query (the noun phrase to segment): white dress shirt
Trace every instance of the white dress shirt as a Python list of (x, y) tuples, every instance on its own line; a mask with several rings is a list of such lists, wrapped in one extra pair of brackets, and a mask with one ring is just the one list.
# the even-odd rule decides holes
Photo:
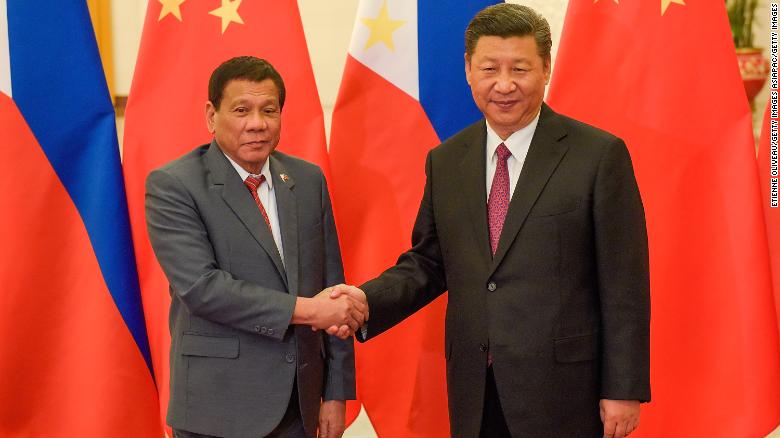
[(540, 111), (533, 120), (525, 127), (511, 134), (506, 140), (502, 140), (491, 127), (488, 121), (486, 124), (487, 128), (486, 153), (486, 191), (487, 195), (486, 199), (489, 199), (490, 192), (497, 165), (498, 157), (496, 151), (499, 145), (503, 142), (512, 154), (507, 160), (507, 165), (510, 182), (510, 200), (514, 192), (534, 134), (539, 120)]
[(265, 183), (260, 185), (257, 190), (260, 201), (266, 211), (270, 224), (274, 241), (284, 265), (284, 255), (278, 215), (275, 195), (273, 185), (273, 181), (269, 165), (269, 159), (266, 160), (259, 174), (251, 174), (244, 169), (229, 157), (225, 155), (237, 172), (243, 182), (247, 177), (251, 175), (257, 178), (261, 175), (265, 175)]

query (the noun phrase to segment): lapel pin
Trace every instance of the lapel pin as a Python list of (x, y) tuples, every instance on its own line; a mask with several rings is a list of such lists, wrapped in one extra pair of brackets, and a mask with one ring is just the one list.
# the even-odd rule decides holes
[(288, 182), (290, 178), (289, 177), (286, 173), (282, 173), (281, 172), (280, 177), (283, 182)]

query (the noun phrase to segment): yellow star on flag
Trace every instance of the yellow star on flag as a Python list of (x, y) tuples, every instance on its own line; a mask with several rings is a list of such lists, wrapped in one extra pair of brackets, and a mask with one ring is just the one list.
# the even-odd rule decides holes
[(404, 20), (392, 20), (389, 16), (387, 9), (387, 1), (385, 0), (377, 17), (372, 19), (370, 18), (361, 18), (361, 20), (370, 30), (370, 35), (364, 48), (367, 49), (379, 42), (384, 43), (391, 51), (395, 51), (392, 37), (393, 32), (406, 23)]
[(683, 5), (685, 5), (684, 0), (661, 0), (661, 14), (664, 15), (668, 7), (673, 3)]
[(162, 4), (162, 8), (158, 20), (158, 21), (162, 20), (167, 15), (171, 14), (180, 21), (182, 21), (181, 13), (180, 9), (180, 5), (187, 0), (158, 0)]
[(243, 0), (221, 0), (221, 7), (211, 11), (208, 13), (221, 18), (221, 25), (222, 33), (224, 33), (231, 22), (234, 22), (240, 24), (245, 24), (237, 11), (242, 1)]

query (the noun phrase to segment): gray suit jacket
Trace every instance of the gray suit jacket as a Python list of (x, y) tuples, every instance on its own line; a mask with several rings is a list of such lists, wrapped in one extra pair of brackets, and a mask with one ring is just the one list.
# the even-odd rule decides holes
[(302, 416), (307, 435), (315, 437), (320, 400), (355, 398), (353, 344), (305, 327), (289, 325), (297, 296), (312, 296), (328, 286), (343, 282), (343, 267), (328, 192), (322, 172), (314, 165), (276, 151), (269, 156), (285, 257), (284, 265), (272, 237), (248, 189), (214, 141), (150, 173), (146, 183), (146, 216), (150, 239), (156, 255), (170, 283), (171, 379), (167, 421), (173, 428), (222, 437), (258, 437), (267, 435), (280, 421), (286, 409), (296, 377)]
[(650, 400), (649, 374), (649, 323), (650, 309), (647, 241), (643, 208), (626, 145), (621, 140), (605, 132), (553, 112), (545, 104), (512, 198), (495, 256), (491, 254), (488, 235), (485, 163), (486, 128), (484, 119), (468, 127), (430, 152), (426, 164), (427, 182), (413, 232), (413, 247), (399, 258), (398, 264), (362, 287), (368, 296), (371, 318), (367, 325), (369, 337), (376, 336), (449, 289), (449, 298), (445, 324), (445, 342), (451, 430), (453, 437), (473, 438), (479, 435), (485, 385), (488, 350), (494, 359), (493, 369), (506, 421), (513, 436), (552, 437), (602, 437), (598, 399)]

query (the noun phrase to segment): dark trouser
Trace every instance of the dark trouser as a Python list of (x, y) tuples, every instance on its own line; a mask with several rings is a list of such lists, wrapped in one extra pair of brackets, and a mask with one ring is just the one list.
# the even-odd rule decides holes
[[(297, 380), (296, 380), (287, 409), (282, 419), (279, 424), (266, 438), (306, 438), (306, 436), (302, 421), (298, 399)], [(178, 429), (173, 429), (174, 438), (219, 438), (206, 435), (200, 434)]]
[(506, 423), (498, 394), (492, 366), (488, 366), (487, 373), (485, 391), (485, 396), (480, 434), (480, 438), (511, 438), (510, 432)]

